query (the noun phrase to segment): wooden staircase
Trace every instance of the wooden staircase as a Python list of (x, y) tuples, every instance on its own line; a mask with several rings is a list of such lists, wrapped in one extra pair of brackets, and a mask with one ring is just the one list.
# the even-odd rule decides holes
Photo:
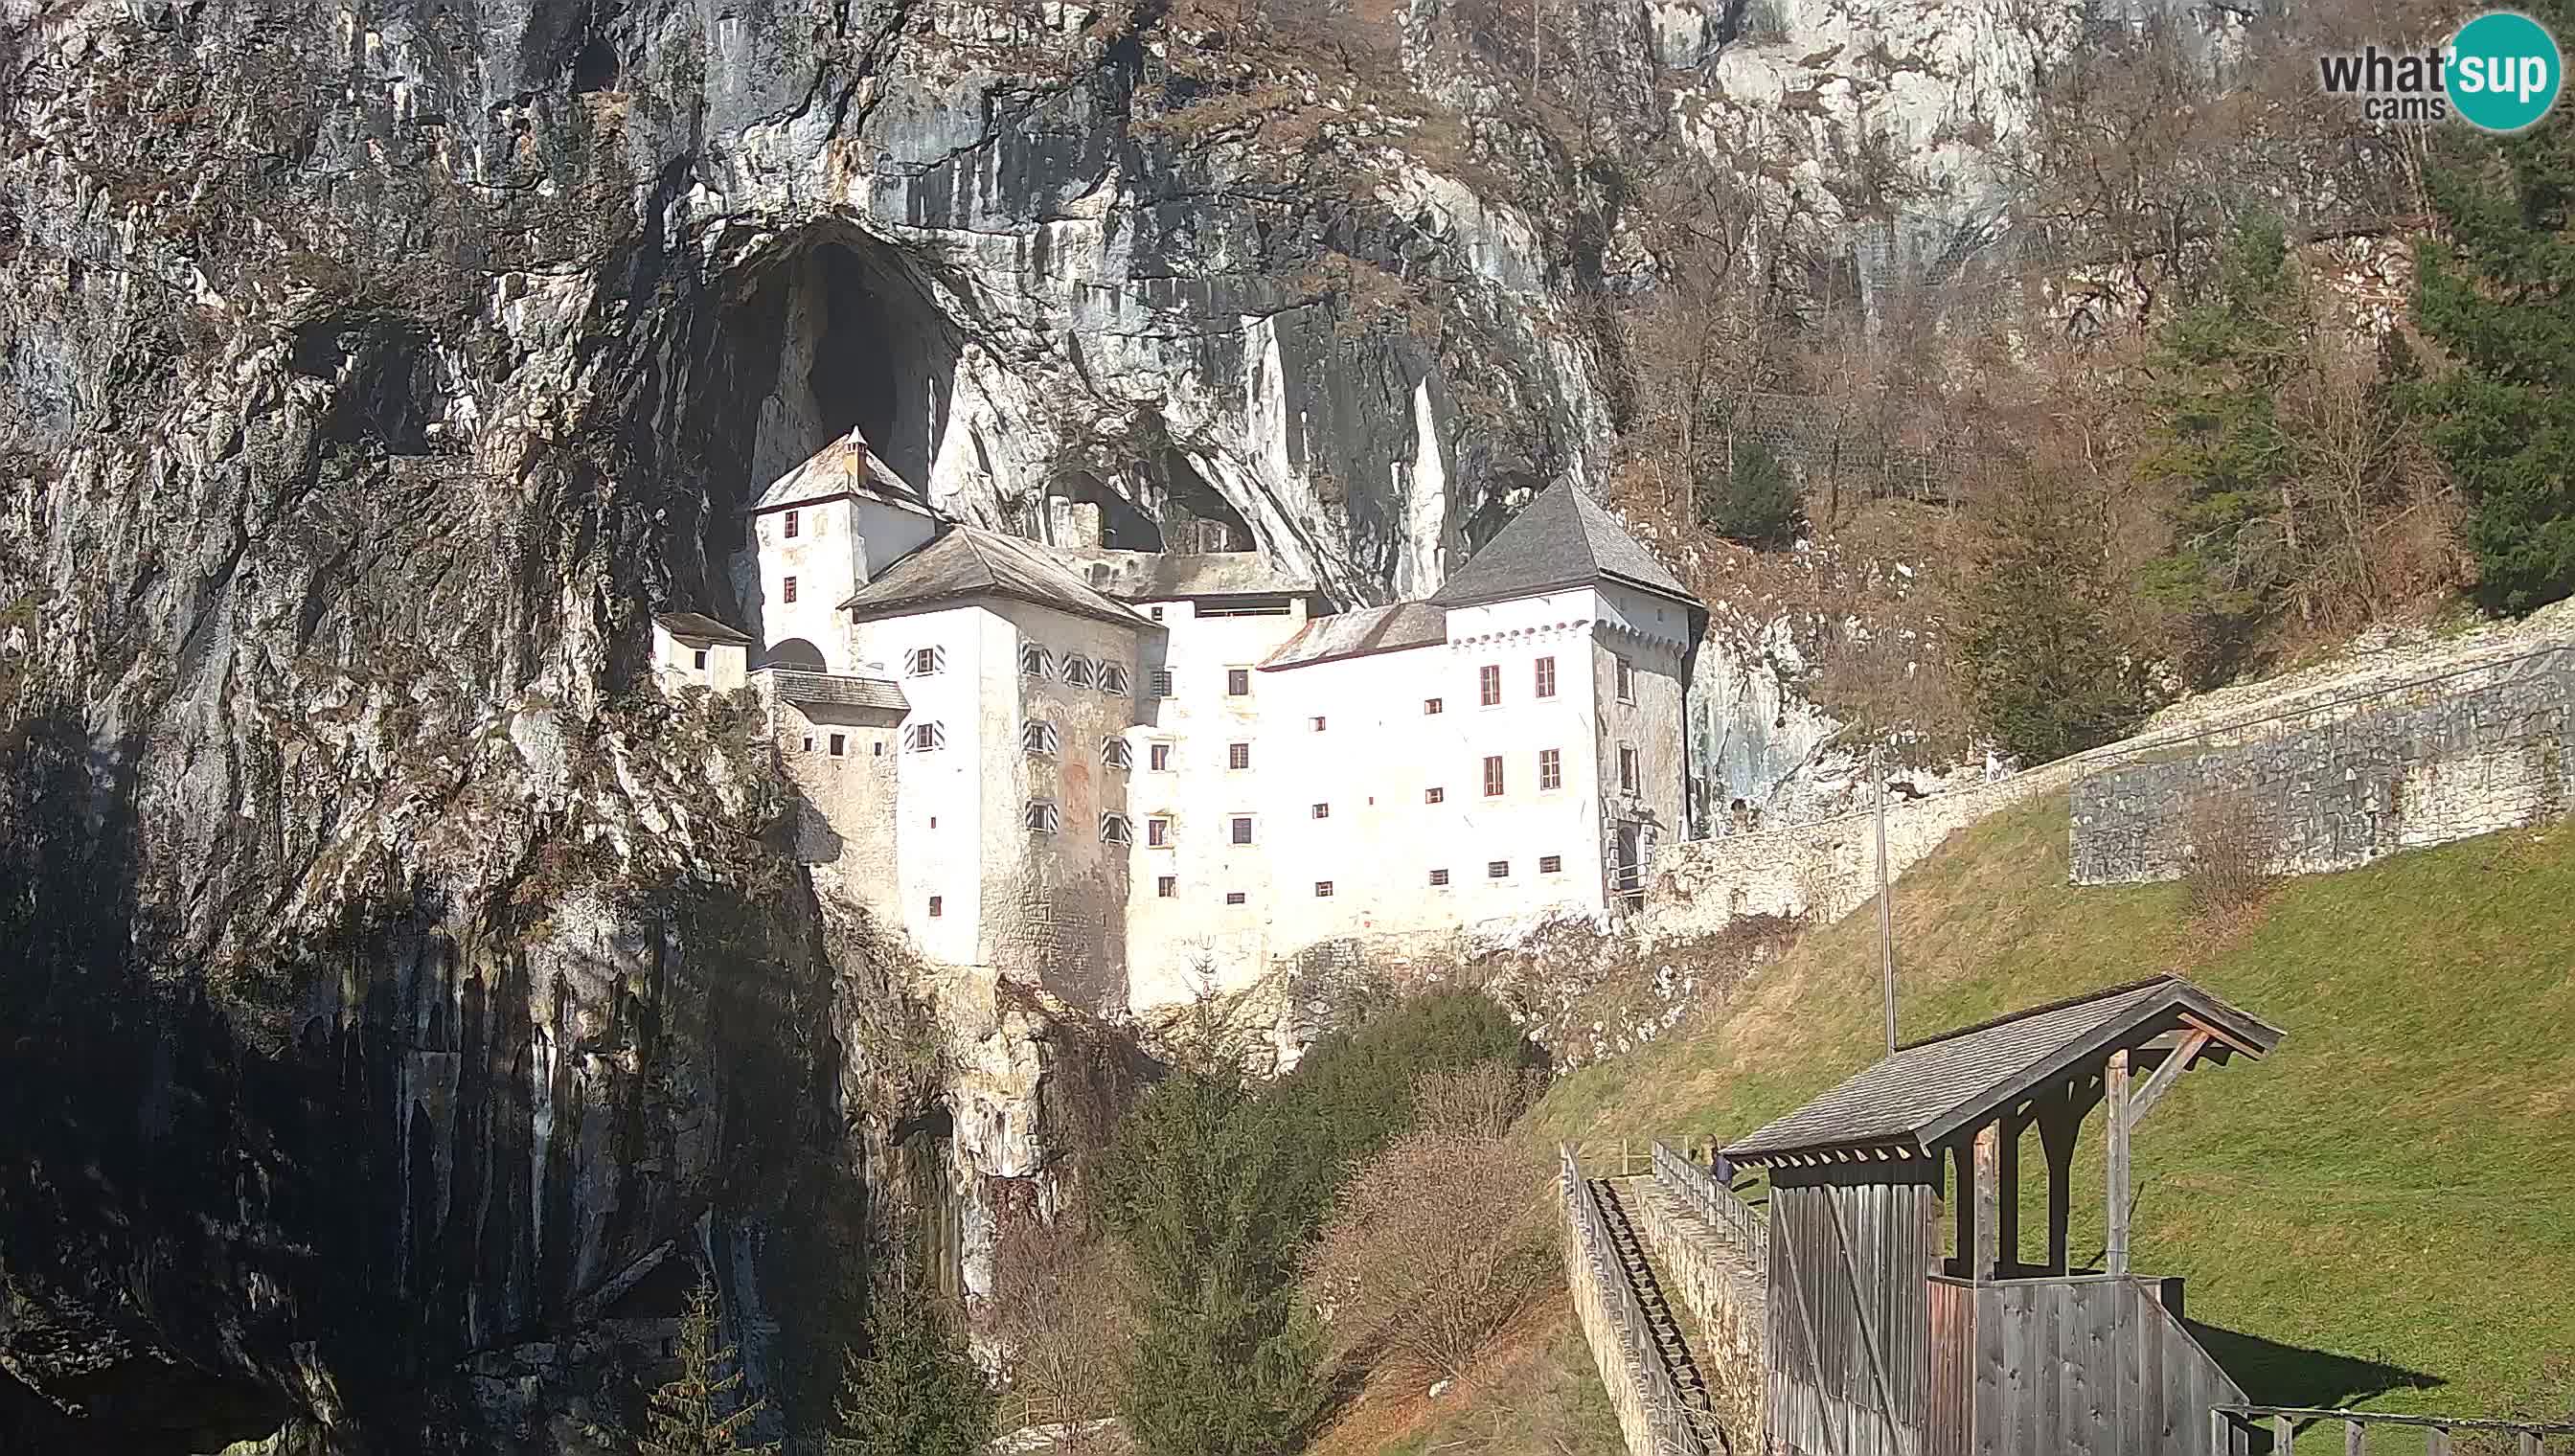
[(1612, 1250), (1644, 1316), (1653, 1342), (1680, 1400), (1687, 1420), (1706, 1451), (1717, 1452), (1729, 1449), (1720, 1431), (1705, 1384), (1678, 1321), (1664, 1295), (1626, 1207), (1612, 1179), (1590, 1179), (1590, 1186), (1602, 1215)]

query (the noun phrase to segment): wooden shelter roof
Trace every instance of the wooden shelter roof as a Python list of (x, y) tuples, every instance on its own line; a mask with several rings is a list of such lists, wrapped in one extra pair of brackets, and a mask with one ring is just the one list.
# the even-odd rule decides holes
[(1758, 1165), (1818, 1154), (1927, 1154), (1953, 1135), (1988, 1123), (2033, 1091), (2106, 1059), (2115, 1050), (2139, 1047), (2174, 1032), (2191, 1033), (2194, 1057), (2222, 1061), (2235, 1052), (2258, 1057), (2273, 1047), (2284, 1033), (2180, 977), (2162, 976), (2088, 993), (1910, 1043), (1796, 1110), (1764, 1126), (1722, 1151), (1733, 1161)]

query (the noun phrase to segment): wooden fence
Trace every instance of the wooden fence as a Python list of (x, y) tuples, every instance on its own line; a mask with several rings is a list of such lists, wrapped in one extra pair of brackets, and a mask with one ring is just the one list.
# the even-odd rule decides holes
[(1727, 1231), (1750, 1257), (1755, 1268), (1766, 1271), (1768, 1263), (1768, 1231), (1765, 1217), (1716, 1179), (1709, 1170), (1659, 1139), (1652, 1144), (1652, 1169), (1659, 1184), (1698, 1213), (1711, 1227)]
[[(2208, 1456), (2239, 1456), (2251, 1450), (2255, 1432), (2268, 1432), (2273, 1456), (2293, 1456), (2298, 1426), (2340, 1426), (2344, 1456), (2362, 1456), (2370, 1425), (2421, 1429), (2427, 1456), (2450, 1456), (2454, 1432), (2480, 1432), (2514, 1436), (2520, 1456), (2542, 1456), (2544, 1437), (2575, 1436), (2575, 1424), (2385, 1414), (2366, 1411), (2230, 1404), (2211, 1409)], [(2331, 1450), (2329, 1440), (2307, 1442), (2310, 1451)]]
[(1568, 1252), (1578, 1249), (1585, 1268), (1568, 1268), (1569, 1278), (1585, 1279), (1597, 1295), (1613, 1339), (1638, 1387), (1645, 1448), (1655, 1456), (1714, 1456), (1667, 1370), (1645, 1314), (1615, 1249), (1594, 1189), (1583, 1174), (1572, 1145), (1560, 1145), (1560, 1190), (1572, 1236)]
[(2075, 1450), (2101, 1456), (2164, 1456), (2189, 1450), (2210, 1410), (2246, 1397), (2170, 1311), (2154, 1279), (2104, 1274), (1973, 1282), (1932, 1275), (1928, 1456), (2058, 1456)]

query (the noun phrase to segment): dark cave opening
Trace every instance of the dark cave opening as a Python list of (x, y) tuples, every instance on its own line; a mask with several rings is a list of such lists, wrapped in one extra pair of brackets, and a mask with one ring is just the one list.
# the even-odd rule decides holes
[(440, 416), (437, 367), (430, 335), (416, 326), (381, 320), (338, 319), (310, 322), (296, 332), (288, 361), (294, 372), (335, 385), (335, 394), (322, 426), (325, 439), (340, 446), (376, 441), (392, 456), (419, 456), (431, 453), (430, 427)]
[(600, 93), (615, 89), (620, 76), (621, 67), (615, 46), (607, 36), (593, 37), (576, 56), (572, 72), (572, 88), (576, 94)]
[(899, 251), (849, 234), (817, 239), (789, 265), (783, 350), (808, 362), (802, 378), (780, 378), (781, 417), (802, 414), (812, 426), (791, 449), (799, 461), (856, 426), (881, 458), (916, 489), (924, 491), (945, 425), (960, 348), (955, 333), (932, 300), (927, 283)]
[(1161, 481), (1165, 494), (1161, 533), (1167, 550), (1178, 553), (1248, 552), (1256, 549), (1257, 542), (1248, 520), (1218, 491), (1205, 480), (1181, 449), (1167, 448), (1161, 452)]

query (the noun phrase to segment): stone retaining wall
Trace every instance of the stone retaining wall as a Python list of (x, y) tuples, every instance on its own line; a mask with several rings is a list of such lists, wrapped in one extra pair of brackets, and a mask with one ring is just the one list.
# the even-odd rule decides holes
[(1686, 1306), (1698, 1322), (1700, 1338), (1693, 1351), (1722, 1425), (1739, 1451), (1761, 1449), (1763, 1344), (1766, 1315), (1766, 1280), (1734, 1237), (1712, 1227), (1682, 1199), (1651, 1177), (1628, 1180), (1637, 1229), (1669, 1282), (1666, 1292)]
[(1658, 1452), (1643, 1393), (1645, 1375), (1635, 1367), (1601, 1288), (1602, 1277), (1619, 1277), (1615, 1269), (1602, 1270), (1587, 1247), (1580, 1228), (1569, 1216), (1564, 1221), (1564, 1252), (1567, 1286), (1584, 1339), (1594, 1356), (1599, 1376), (1615, 1413), (1628, 1456), (1663, 1456)]
[(2232, 726), (2196, 737), (2159, 743), (2116, 761), (2088, 761), (2073, 788), (2070, 833), (2072, 878), (2083, 885), (2180, 878), (2202, 852), (2194, 837), (2221, 822), (2266, 838), (2272, 872), (2307, 873), (2354, 867), (2389, 853), (2543, 821), (2569, 812), (2568, 769), (2575, 760), (2575, 648), (2560, 648), (2271, 721)]

